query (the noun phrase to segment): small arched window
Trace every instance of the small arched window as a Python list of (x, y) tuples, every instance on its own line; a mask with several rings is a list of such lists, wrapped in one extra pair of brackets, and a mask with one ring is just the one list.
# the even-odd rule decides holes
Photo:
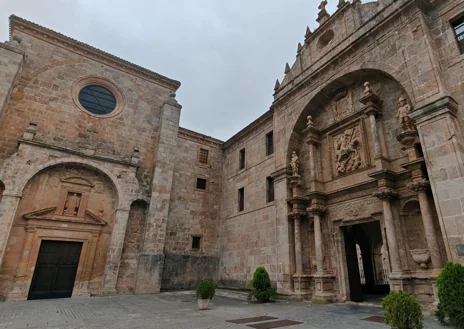
[(330, 44), (334, 37), (334, 33), (333, 30), (328, 30), (322, 34), (318, 41), (318, 49), (321, 49)]

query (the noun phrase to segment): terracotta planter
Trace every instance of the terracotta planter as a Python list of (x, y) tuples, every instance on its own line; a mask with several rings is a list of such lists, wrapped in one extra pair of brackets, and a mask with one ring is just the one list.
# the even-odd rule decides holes
[(198, 303), (199, 310), (206, 310), (208, 307), (210, 300), (211, 299), (197, 299)]

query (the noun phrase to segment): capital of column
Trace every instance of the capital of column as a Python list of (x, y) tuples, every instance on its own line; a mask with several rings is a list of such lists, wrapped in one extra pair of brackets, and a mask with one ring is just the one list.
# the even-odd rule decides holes
[(368, 116), (372, 115), (376, 118), (380, 117), (382, 114), (381, 110), (380, 110), (376, 104), (369, 104), (365, 106), (363, 112)]
[(328, 211), (327, 207), (320, 205), (311, 205), (307, 210), (310, 214), (315, 215), (322, 216), (328, 213)]
[(382, 189), (384, 190), (380, 190), (373, 193), (373, 196), (379, 199), (380, 200), (390, 200), (394, 199), (398, 197), (398, 193), (390, 189)]
[(308, 144), (317, 146), (321, 144), (320, 138), (321, 134), (321, 132), (311, 124), (312, 125), (307, 125), (307, 127), (301, 132), (306, 136), (305, 138), (305, 142)]
[(407, 184), (407, 188), (415, 192), (426, 191), (430, 188), (430, 183), (427, 179), (423, 178), (421, 179)]
[(304, 211), (294, 210), (293, 210), (291, 214), (291, 217), (295, 220), (301, 220), (303, 219), (305, 215)]

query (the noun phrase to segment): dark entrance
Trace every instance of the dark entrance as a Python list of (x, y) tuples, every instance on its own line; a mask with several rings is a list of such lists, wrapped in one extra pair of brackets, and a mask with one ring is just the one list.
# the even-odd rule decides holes
[(348, 275), (349, 276), (350, 300), (358, 302), (366, 300), (376, 300), (380, 301), (389, 291), (388, 273), (390, 272), (385, 249), (383, 246), (380, 224), (378, 221), (370, 222), (343, 227)]
[(43, 240), (41, 244), (37, 261), (29, 293), (28, 299), (37, 299), (62, 298), (71, 297), (82, 247), (82, 242), (53, 241)]

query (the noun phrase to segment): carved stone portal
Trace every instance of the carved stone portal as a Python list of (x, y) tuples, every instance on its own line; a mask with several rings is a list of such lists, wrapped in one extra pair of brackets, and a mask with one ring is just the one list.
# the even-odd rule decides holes
[(335, 154), (336, 175), (339, 175), (355, 171), (356, 170), (365, 167), (363, 140), (361, 132), (361, 127), (359, 124), (355, 126), (344, 130), (339, 134), (334, 136), (333, 139)]

